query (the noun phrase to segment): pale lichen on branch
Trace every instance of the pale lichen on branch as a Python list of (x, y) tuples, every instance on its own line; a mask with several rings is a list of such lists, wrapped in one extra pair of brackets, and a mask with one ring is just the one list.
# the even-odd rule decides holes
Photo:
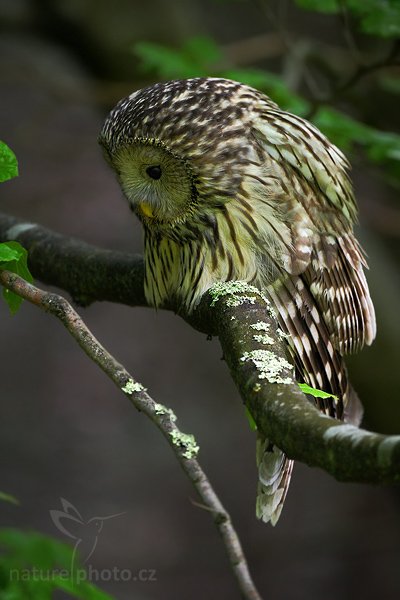
[(240, 306), (245, 303), (255, 304), (257, 297), (260, 297), (265, 303), (268, 310), (273, 310), (268, 299), (262, 291), (244, 281), (230, 281), (226, 282), (216, 282), (208, 291), (208, 292), (212, 299), (210, 306), (215, 306), (217, 302), (225, 297), (227, 306), (232, 307)]
[(136, 382), (132, 379), (128, 379), (126, 383), (121, 389), (124, 393), (128, 395), (132, 395), (135, 392), (146, 391), (146, 390), (142, 384), (138, 382)]
[(197, 456), (200, 449), (196, 442), (195, 438), (193, 434), (186, 434), (178, 430), (174, 429), (170, 434), (174, 445), (182, 449), (183, 456), (187, 459), (191, 459)]
[[(293, 380), (293, 376), (291, 377), (285, 376), (285, 372), (293, 372), (293, 366), (285, 359), (276, 355), (275, 353), (264, 349), (256, 349), (249, 352), (245, 352), (241, 357), (241, 361), (251, 361), (254, 365), (258, 372), (258, 379), (265, 379), (270, 383), (292, 384)], [(252, 336), (255, 338), (258, 336)]]
[(270, 324), (262, 321), (257, 321), (259, 322), (250, 324), (251, 328), (263, 333), (253, 334), (253, 339), (258, 342), (264, 345), (273, 345), (274, 341), (272, 337), (268, 333), (270, 329)]

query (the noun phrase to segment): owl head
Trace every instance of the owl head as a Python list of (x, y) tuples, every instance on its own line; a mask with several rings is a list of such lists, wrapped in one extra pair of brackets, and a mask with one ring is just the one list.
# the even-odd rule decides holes
[(160, 83), (135, 92), (125, 99), (121, 100), (106, 119), (99, 140), (108, 161), (115, 171), (123, 191), (133, 210), (148, 228), (170, 229), (189, 220), (200, 213), (202, 205), (209, 210), (223, 206), (230, 198), (235, 196), (242, 180), (243, 168), (256, 158), (256, 154), (252, 148), (251, 125), (254, 109), (260, 103), (265, 103), (267, 99), (251, 88), (229, 80), (213, 78), (197, 78)]

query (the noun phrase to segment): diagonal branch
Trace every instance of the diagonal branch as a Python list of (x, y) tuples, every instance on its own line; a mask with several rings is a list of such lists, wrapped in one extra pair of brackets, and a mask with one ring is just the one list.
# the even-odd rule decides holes
[(195, 488), (203, 504), (211, 513), (227, 552), (229, 560), (243, 598), (247, 600), (262, 600), (252, 580), (239, 539), (228, 514), (215, 492), (196, 458), (199, 449), (192, 435), (182, 433), (176, 425), (176, 417), (171, 410), (153, 400), (142, 385), (134, 380), (124, 367), (100, 344), (68, 301), (60, 295), (44, 291), (30, 284), (14, 273), (4, 270), (0, 274), (0, 284), (36, 306), (58, 318), (82, 349), (105, 373), (129, 399), (135, 408), (146, 415), (157, 427), (166, 439), (185, 473)]
[[(324, 469), (339, 480), (373, 483), (400, 483), (400, 436), (387, 436), (366, 431), (337, 421), (319, 413), (300, 391), (290, 369), (282, 369), (284, 383), (269, 380), (264, 374), (271, 368), (286, 359), (286, 345), (277, 333), (276, 319), (269, 314), (266, 304), (257, 291), (232, 289), (228, 287), (216, 303), (208, 292), (193, 315), (187, 315), (171, 305), (187, 322), (200, 331), (219, 336), (226, 360), (244, 401), (253, 415), (260, 431), (291, 458)], [(68, 291), (75, 298), (86, 303), (96, 300), (106, 300), (135, 305), (145, 305), (143, 290), (143, 258), (98, 249), (82, 242), (64, 237), (38, 226), (21, 224), (15, 219), (0, 215), (0, 240), (17, 239), (29, 250), (29, 262), (34, 276)], [(274, 341), (265, 345), (261, 340), (260, 333), (250, 326), (265, 322), (267, 329), (263, 332)]]

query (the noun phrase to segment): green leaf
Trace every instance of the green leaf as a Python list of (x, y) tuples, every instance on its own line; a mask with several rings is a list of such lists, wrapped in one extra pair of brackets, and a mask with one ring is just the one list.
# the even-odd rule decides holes
[(134, 45), (134, 52), (140, 58), (142, 69), (147, 72), (153, 72), (158, 76), (165, 79), (182, 78), (187, 78), (199, 76), (206, 76), (213, 72), (212, 65), (221, 59), (221, 53), (217, 46), (210, 38), (197, 36), (187, 40), (180, 49), (173, 49), (160, 44), (145, 42), (139, 42)]
[(329, 107), (321, 107), (314, 117), (313, 120), (317, 127), (327, 135), (331, 141), (338, 145), (343, 150), (349, 152), (355, 150), (355, 145), (362, 146), (369, 160), (378, 164), (382, 164), (400, 177), (400, 135), (393, 133), (380, 131), (358, 121), (347, 115)]
[(333, 142), (346, 152), (351, 150), (354, 142), (363, 143), (366, 141), (366, 134), (367, 126), (336, 110), (328, 107), (321, 107), (317, 112), (312, 119), (313, 123)]
[(7, 146), (4, 142), (0, 141), (0, 182), (3, 182), (12, 178), (18, 176), (18, 165), (16, 157), (12, 150)]
[[(0, 271), (5, 269), (15, 273), (32, 284), (33, 278), (28, 268), (27, 262), (28, 252), (18, 242), (12, 241), (11, 242), (1, 243), (0, 246)], [(15, 314), (19, 308), (23, 300), (22, 298), (4, 287), (3, 292), (3, 297), (7, 303), (12, 314)]]
[(178, 52), (174, 50), (169, 49), (164, 46), (157, 44), (145, 42), (136, 43), (134, 49), (136, 55), (140, 58), (142, 69), (146, 72), (153, 72), (159, 77), (168, 79), (178, 77), (191, 77), (193, 73), (192, 69), (192, 65), (188, 65), (185, 57)]
[(16, 314), (16, 313), (19, 309), (23, 301), (23, 299), (22, 298), (11, 291), (5, 288), (3, 290), (3, 298), (7, 304), (12, 315)]
[(250, 428), (252, 431), (256, 431), (257, 429), (257, 425), (251, 413), (246, 405), (245, 406), (245, 414), (249, 424)]
[(347, 0), (346, 6), (359, 20), (359, 27), (365, 33), (387, 38), (388, 37), (396, 37), (400, 35), (400, 5), (399, 0)]
[(114, 599), (87, 580), (88, 573), (76, 563), (73, 548), (50, 537), (34, 532), (15, 529), (0, 529), (0, 600), (52, 600), (56, 590), (62, 590), (69, 593), (69, 597), (79, 598), (83, 600), (112, 600)]
[[(347, 0), (343, 5), (345, 10), (355, 17), (357, 21), (358, 28), (365, 33), (386, 38), (400, 36), (400, 4), (399, 0)], [(295, 0), (296, 4), (302, 9), (329, 14), (335, 14), (341, 12), (341, 5), (339, 0)]]
[[(13, 243), (0, 243), (0, 263), (4, 262), (17, 261), (21, 258), (22, 254), (21, 250), (13, 245)], [(22, 246), (21, 247), (23, 250)]]
[(183, 51), (186, 56), (194, 61), (198, 66), (208, 66), (216, 63), (222, 59), (221, 51), (215, 42), (211, 38), (204, 36), (196, 36), (187, 40), (183, 47)]
[(334, 395), (311, 387), (307, 384), (303, 383), (298, 383), (298, 385), (303, 393), (311, 395), (314, 397), (319, 398), (329, 398), (331, 397), (337, 400), (338, 400), (337, 396)]
[(11, 495), (7, 493), (0, 491), (0, 501), (4, 501), (15, 505), (19, 505), (20, 503), (18, 499)]
[(41, 569), (50, 569), (56, 565), (69, 570), (71, 563), (73, 549), (69, 546), (54, 539), (32, 531), (23, 531), (18, 529), (8, 528), (0, 529), (0, 544), (3, 550), (13, 561), (16, 568), (27, 568), (31, 566), (35, 566)]
[(72, 596), (84, 600), (114, 600), (113, 597), (86, 581), (75, 582), (72, 578), (56, 577), (52, 580), (57, 588), (69, 593)]

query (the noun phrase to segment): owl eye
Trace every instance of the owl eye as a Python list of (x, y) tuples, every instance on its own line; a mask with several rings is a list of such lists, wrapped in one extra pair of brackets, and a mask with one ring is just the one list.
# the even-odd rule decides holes
[(160, 179), (162, 174), (162, 170), (160, 165), (151, 165), (146, 168), (146, 172), (152, 179), (156, 180)]

